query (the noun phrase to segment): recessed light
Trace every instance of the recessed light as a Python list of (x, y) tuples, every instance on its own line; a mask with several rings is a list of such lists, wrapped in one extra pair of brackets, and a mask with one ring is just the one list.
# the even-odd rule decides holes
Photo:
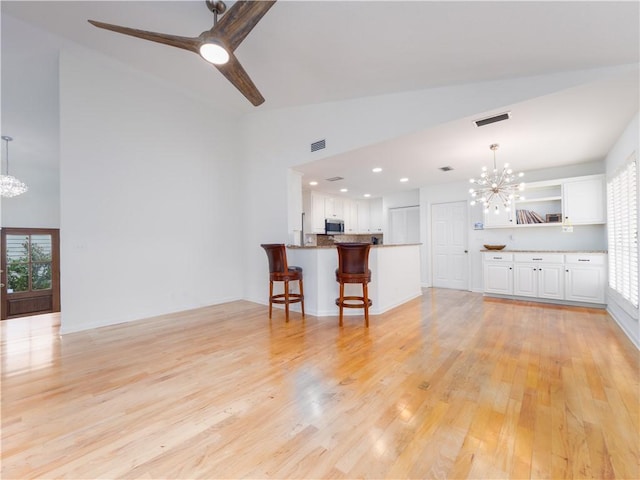
[(367, 193), (363, 195), (365, 196), (363, 197), (367, 197), (367, 198), (371, 196), (371, 195)]
[(373, 167), (372, 172), (377, 173), (378, 173), (382, 171), (382, 168), (378, 167), (375, 168), (374, 169)]
[(340, 192), (348, 192), (348, 189), (347, 188), (344, 188), (340, 189)]
[(405, 177), (403, 178), (402, 178), (398, 181), (403, 182), (408, 182), (409, 179)]
[(318, 182), (316, 181), (310, 181), (309, 184), (310, 186), (314, 186), (318, 185)]

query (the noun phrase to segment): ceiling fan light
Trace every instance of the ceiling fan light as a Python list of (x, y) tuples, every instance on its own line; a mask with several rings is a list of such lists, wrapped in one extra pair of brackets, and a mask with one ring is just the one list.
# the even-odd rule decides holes
[(227, 63), (229, 59), (229, 54), (225, 48), (217, 42), (209, 40), (201, 45), (199, 49), (200, 54), (204, 60), (211, 63), (215, 65), (222, 65)]

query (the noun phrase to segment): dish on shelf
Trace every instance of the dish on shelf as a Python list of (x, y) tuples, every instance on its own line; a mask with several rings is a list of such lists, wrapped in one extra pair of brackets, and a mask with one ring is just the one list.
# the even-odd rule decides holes
[(485, 244), (484, 247), (488, 250), (501, 250), (505, 248), (507, 246), (505, 245), (489, 245)]

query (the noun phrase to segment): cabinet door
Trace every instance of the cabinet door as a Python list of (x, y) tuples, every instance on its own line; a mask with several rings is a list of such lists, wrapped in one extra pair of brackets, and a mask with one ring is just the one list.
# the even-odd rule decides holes
[(514, 282), (513, 291), (514, 295), (535, 297), (538, 296), (537, 280), (538, 278), (538, 266), (534, 264), (520, 264), (516, 263), (514, 266)]
[(563, 265), (546, 264), (538, 266), (537, 276), (538, 278), (538, 297), (543, 298), (556, 299), (560, 300), (564, 298), (564, 269)]
[(563, 183), (563, 217), (574, 225), (583, 224), (592, 224), (605, 223), (606, 219), (605, 208), (605, 185), (603, 176), (597, 176), (579, 180), (571, 180)]
[(355, 202), (346, 198), (343, 202), (344, 217), (343, 217), (345, 224), (345, 233), (349, 234), (353, 234), (357, 233), (357, 206)]
[(371, 233), (370, 216), (369, 202), (362, 200), (357, 202), (358, 233)]
[(510, 227), (515, 225), (515, 221), (513, 219), (513, 211), (504, 211), (504, 209), (499, 209), (497, 214), (493, 208), (489, 208), (489, 212), (484, 214), (484, 227), (487, 228), (506, 227)]
[(325, 233), (325, 197), (316, 193), (312, 193), (311, 198), (312, 220), (312, 229), (313, 233)]
[(370, 231), (373, 233), (383, 233), (383, 207), (382, 198), (377, 198), (369, 201), (370, 213)]
[(344, 202), (342, 198), (328, 197), (325, 203), (325, 214), (327, 218), (341, 219), (342, 221), (344, 218), (344, 207), (343, 209)]
[(565, 267), (565, 285), (566, 293), (565, 297), (567, 300), (591, 303), (596, 303), (603, 304), (605, 301), (605, 289), (606, 279), (605, 268), (601, 266), (575, 265), (567, 264)]
[(485, 263), (484, 268), (484, 291), (488, 293), (492, 293), (509, 295), (513, 294), (513, 268), (511, 264), (507, 263)]

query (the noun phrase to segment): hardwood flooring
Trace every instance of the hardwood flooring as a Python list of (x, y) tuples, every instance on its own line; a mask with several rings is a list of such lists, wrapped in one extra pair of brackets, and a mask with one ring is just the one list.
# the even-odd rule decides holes
[(371, 327), (365, 330), (362, 317), (346, 317), (343, 329), (336, 318), (302, 318), (295, 312), (285, 324), (283, 311), (276, 310), (269, 322), (267, 306), (237, 302), (116, 326), (59, 336), (56, 315), (2, 321), (2, 478), (33, 478), (418, 478), (422, 479), (639, 478), (639, 353), (604, 311), (487, 299), (476, 293), (429, 288), (421, 297), (385, 314), (371, 317)]

